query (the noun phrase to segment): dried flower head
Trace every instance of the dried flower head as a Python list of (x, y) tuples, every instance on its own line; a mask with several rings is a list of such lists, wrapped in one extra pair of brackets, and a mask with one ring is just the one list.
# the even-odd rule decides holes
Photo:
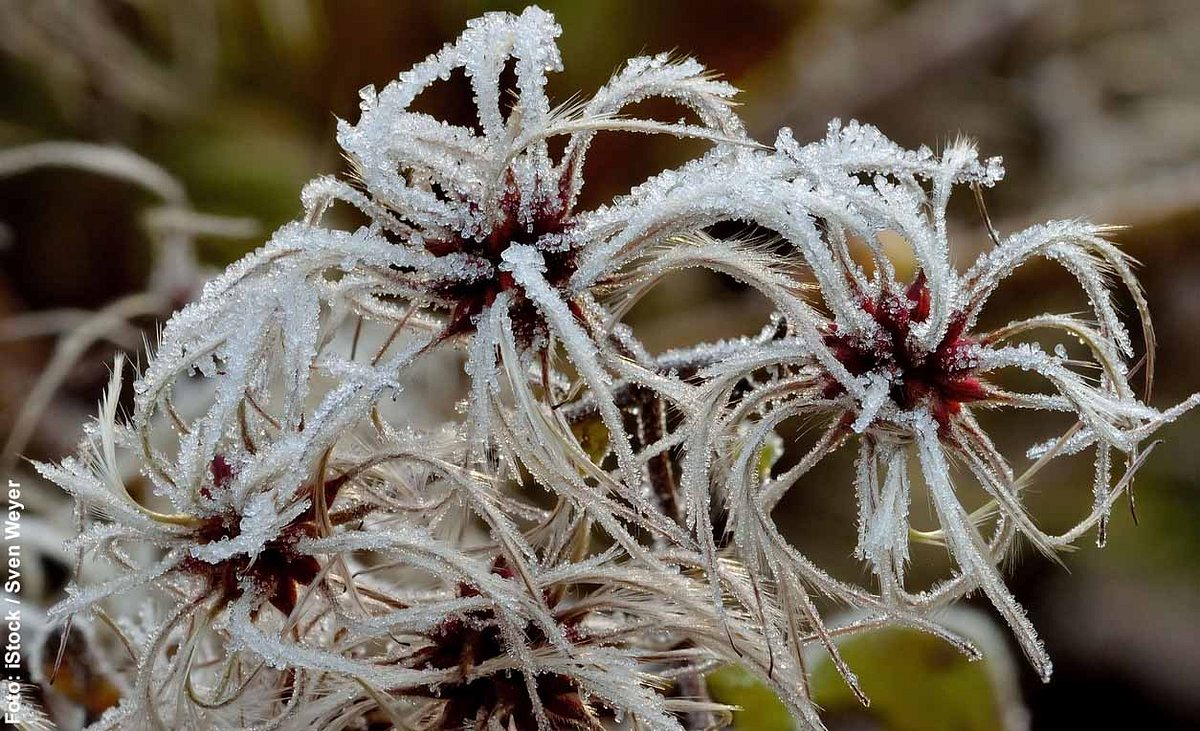
[[(490, 729), (706, 728), (728, 709), (705, 698), (703, 675), (718, 664), (740, 663), (773, 689), (805, 728), (824, 728), (809, 691), (804, 652), (814, 646), (827, 651), (854, 692), (861, 694), (836, 638), (893, 624), (918, 628), (977, 655), (972, 644), (938, 622), (937, 609), (980, 587), (1006, 618), (1040, 673), (1049, 675), (1050, 662), (996, 567), (1020, 535), (1051, 552), (1102, 522), (1146, 453), (1141, 443), (1200, 397), (1160, 413), (1135, 396), (1129, 383), (1133, 348), (1108, 286), (1116, 278), (1135, 302), (1150, 349), (1150, 319), (1126, 258), (1092, 226), (1062, 221), (1008, 236), (963, 274), (952, 268), (946, 206), (955, 185), (991, 186), (1002, 170), (960, 142), (939, 155), (901, 149), (871, 127), (833, 124), (826, 139), (801, 148), (785, 130), (772, 150), (750, 143), (728, 105), (733, 90), (691, 60), (634, 59), (588, 102), (552, 110), (543, 90), (546, 73), (560, 66), (553, 18), (534, 7), (519, 15), (491, 14), (379, 93), (364, 91), (361, 120), (338, 129), (358, 183), (319, 178), (303, 194), (307, 214), (208, 284), (200, 300), (173, 316), (135, 387), (130, 419), (118, 418), (121, 363), (79, 457), (39, 469), (76, 498), (81, 529), (75, 583), (52, 617), (102, 624), (129, 656), (113, 670), (128, 691), (97, 728), (349, 728)], [(777, 313), (759, 335), (652, 355), (621, 319), (669, 273), (698, 267), (724, 272), (765, 294)], [(814, 464), (851, 440), (858, 442), (859, 552), (879, 581), (869, 588), (833, 578), (787, 542), (771, 512)], [(576, 210), (585, 152), (601, 130), (664, 133), (710, 140), (710, 152), (593, 211)], [(1090, 298), (1095, 321), (1046, 314), (980, 333), (976, 318), (997, 284), (1037, 255), (1062, 263)], [(1096, 448), (1094, 511), (1064, 536), (1045, 535), (1022, 505), (1021, 491), (1032, 474), (1054, 457)], [(1079, 421), (1019, 477), (972, 415), (985, 406), (1067, 412)], [(945, 542), (959, 569), (923, 593), (906, 589), (910, 460), (919, 464), (942, 527), (919, 538)], [(412, 109), (422, 90), (462, 69), (473, 90), (478, 126), (454, 127)], [(424, 413), (419, 391), (450, 364), (466, 364), (469, 396), (454, 415)], [(815, 445), (777, 475), (771, 467), (787, 446), (775, 429), (793, 417), (827, 422)], [(670, 124), (618, 115), (626, 105), (653, 95), (674, 99), (690, 109), (698, 122)], [(1034, 330), (1059, 330), (1085, 344), (1098, 376), (1073, 359), (1012, 340)], [(954, 489), (949, 461), (961, 461), (993, 501), (971, 512)], [(1024, 393), (996, 385), (995, 372), (1024, 368), (1049, 382), (1052, 394)], [(910, 243), (918, 273), (906, 281), (883, 251), (885, 231)], [(351, 233), (324, 226), (325, 209), (339, 200), (358, 209), (369, 222)], [(714, 238), (710, 225), (741, 221), (770, 229), (780, 241)], [(144, 625), (108, 614), (132, 595), (145, 598)], [(825, 621), (821, 596), (857, 610), (852, 620)], [(516, 92), (506, 111), (501, 83), (511, 62)], [(1124, 477), (1111, 475), (1114, 451), (1130, 460)], [(130, 459), (144, 476), (135, 485), (121, 476)], [(870, 253), (869, 271), (854, 261), (854, 244)], [(566, 140), (556, 160), (546, 142)]]
[[(582, 172), (590, 142), (598, 131), (617, 130), (715, 139), (743, 139), (740, 124), (727, 106), (735, 89), (718, 80), (692, 59), (673, 61), (667, 55), (633, 60), (590, 100), (552, 108), (544, 90), (547, 72), (561, 69), (561, 60), (554, 41), (561, 31), (549, 14), (531, 7), (519, 16), (490, 15), (473, 22), (457, 41), (404, 74), (378, 94), (370, 87), (362, 92), (362, 115), (357, 124), (340, 123), (338, 138), (352, 164), (362, 194), (356, 195), (332, 180), (318, 181), (308, 192), (308, 201), (319, 201), (331, 193), (363, 207), (383, 233), (399, 246), (427, 253), (448, 265), (440, 270), (420, 266), (395, 276), (392, 284), (417, 305), (446, 313), (442, 338), (474, 330), (480, 315), (503, 292), (512, 292), (509, 308), (524, 343), (545, 331), (544, 321), (522, 288), (503, 267), (504, 253), (514, 246), (528, 246), (544, 257), (547, 283), (560, 289), (574, 273), (577, 254), (588, 242), (576, 232), (582, 213), (574, 209), (583, 184)], [(424, 89), (460, 70), (469, 79), (478, 115), (478, 128), (454, 126), (412, 109)], [(654, 96), (673, 99), (695, 113), (700, 124), (672, 123), (618, 116), (624, 107)], [(502, 73), (511, 62), (515, 78), (512, 103), (506, 114)], [(547, 143), (556, 137), (565, 138), (564, 149), (556, 162)]]
[[(1044, 679), (1052, 667), (1034, 630), (1003, 582), (997, 566), (1021, 535), (1047, 554), (1064, 547), (1095, 526), (1103, 543), (1104, 521), (1148, 451), (1141, 446), (1157, 429), (1200, 401), (1197, 395), (1166, 411), (1154, 410), (1136, 396), (1130, 383), (1133, 345), (1115, 304), (1110, 282), (1120, 283), (1135, 306), (1146, 342), (1146, 392), (1152, 379), (1153, 332), (1144, 298), (1126, 256), (1094, 226), (1069, 220), (1039, 225), (1000, 239), (963, 274), (952, 268), (946, 209), (954, 185), (991, 186), (1002, 176), (998, 159), (980, 163), (971, 144), (959, 141), (935, 157), (927, 148), (912, 153), (896, 146), (870, 126), (832, 124), (825, 140), (800, 148), (784, 133), (777, 144), (783, 174), (794, 188), (793, 205), (812, 221), (808, 233), (828, 256), (807, 258), (825, 314), (796, 301), (787, 312), (791, 333), (706, 369), (708, 407), (693, 414), (718, 458), (711, 474), (697, 456), (689, 489), (698, 502), (713, 488), (725, 496), (736, 553), (781, 586), (785, 576), (850, 601), (881, 602), (887, 610), (921, 615), (972, 590), (982, 589), (1016, 633), (1023, 649)], [(781, 497), (822, 459), (852, 440), (859, 445), (854, 487), (860, 513), (856, 554), (869, 564), (878, 581), (878, 595), (869, 597), (816, 571), (788, 546), (769, 516)], [(1058, 263), (1077, 280), (1091, 304), (1091, 319), (1067, 315), (1036, 315), (991, 331), (975, 332), (976, 321), (991, 294), (1016, 268), (1039, 256)], [(1055, 536), (1041, 530), (1022, 504), (1021, 492), (1049, 460), (1095, 447), (1094, 505), (1090, 513), (1068, 532)], [(1014, 408), (1064, 412), (1078, 420), (1062, 437), (1032, 448), (1033, 465), (1019, 475), (974, 417), (980, 408)], [(826, 422), (814, 445), (781, 474), (762, 478), (755, 459), (779, 424), (795, 417)], [(904, 578), (912, 538), (945, 543), (959, 568), (955, 576), (924, 592), (908, 592)], [(934, 533), (914, 534), (909, 525), (910, 463), (917, 462), (941, 526)], [(898, 234), (911, 246), (917, 274), (902, 281), (884, 249), (883, 236)], [(960, 462), (991, 500), (969, 511), (955, 487), (950, 462)], [(1003, 369), (1019, 369), (1040, 376), (1052, 392), (1023, 392), (1001, 387), (992, 379)], [(1086, 357), (1069, 357), (1060, 345), (1053, 354), (1019, 338), (1035, 331), (1063, 334), (1083, 345)], [(774, 299), (786, 296), (777, 274), (788, 262), (771, 257), (744, 280), (771, 283), (762, 290)], [(851, 242), (863, 243), (871, 259), (870, 275), (852, 256)], [(1126, 455), (1125, 474), (1112, 475), (1113, 452)], [(773, 376), (746, 384), (748, 376), (765, 372)]]

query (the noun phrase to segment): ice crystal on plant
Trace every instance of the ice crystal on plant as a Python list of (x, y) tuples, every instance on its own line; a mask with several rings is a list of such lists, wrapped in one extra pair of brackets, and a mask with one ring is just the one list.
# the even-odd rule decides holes
[[(993, 185), (1001, 173), (998, 162), (980, 163), (969, 143), (955, 143), (940, 155), (900, 150), (871, 127), (833, 124), (826, 139), (800, 148), (785, 132), (776, 145), (784, 162), (778, 173), (792, 188), (789, 216), (802, 216), (822, 255), (808, 258), (826, 314), (794, 301), (786, 311), (793, 334), (734, 363), (709, 368), (710, 409), (699, 413), (710, 434), (748, 419), (759, 428), (725, 475), (698, 467), (690, 490), (700, 501), (715, 481), (724, 485), (735, 544), (745, 561), (761, 554), (765, 574), (779, 583), (790, 574), (852, 601), (860, 591), (831, 581), (792, 554), (767, 516), (785, 492), (820, 460), (849, 441), (859, 443), (854, 485), (860, 514), (857, 554), (873, 568), (884, 611), (921, 614), (977, 588), (985, 593), (1014, 630), (1026, 654), (1045, 679), (1051, 664), (1031, 624), (1004, 584), (996, 564), (1021, 535), (1046, 553), (1062, 548), (1096, 525), (1102, 542), (1105, 520), (1147, 451), (1141, 445), (1158, 428), (1197, 403), (1197, 395), (1164, 412), (1146, 406), (1129, 385), (1133, 345), (1114, 303), (1109, 280), (1122, 284), (1138, 311), (1149, 354), (1154, 338), (1144, 298), (1125, 255), (1094, 226), (1069, 220), (1039, 225), (1004, 238), (963, 274), (952, 267), (945, 207), (955, 184)], [(1066, 315), (1036, 315), (988, 332), (974, 332), (975, 323), (993, 290), (1018, 267), (1038, 256), (1060, 263), (1079, 283), (1091, 303), (1093, 321)], [(1021, 491), (1049, 459), (1095, 446), (1094, 508), (1076, 527), (1059, 537), (1040, 530), (1021, 502)], [(973, 408), (1037, 409), (1070, 413), (1079, 423), (1052, 446), (1035, 452), (1041, 458), (1021, 475), (974, 418)], [(904, 578), (913, 533), (909, 524), (910, 462), (918, 464), (941, 527), (918, 537), (944, 543), (958, 565), (958, 574), (925, 592), (907, 591)], [(824, 432), (789, 471), (760, 481), (748, 458), (779, 423), (798, 415), (828, 419)], [(1017, 338), (1037, 330), (1062, 332), (1086, 344), (1100, 378)], [(879, 239), (883, 232), (898, 233), (911, 245), (918, 273), (910, 282), (900, 280)], [(1053, 394), (1015, 392), (990, 382), (990, 377), (1006, 367), (1027, 370), (1048, 382)], [(990, 497), (989, 505), (970, 512), (960, 499), (948, 463), (961, 462)], [(780, 370), (782, 376), (730, 399), (731, 391), (752, 369)], [(852, 257), (851, 240), (864, 241), (872, 261), (871, 275)], [(1128, 466), (1123, 476), (1112, 476), (1113, 453), (1125, 454)], [(776, 285), (762, 290), (774, 299), (785, 295)], [(795, 222), (776, 213), (768, 221)]]
[[(744, 142), (741, 126), (727, 106), (734, 90), (690, 59), (675, 61), (665, 55), (633, 60), (588, 102), (552, 108), (544, 92), (547, 72), (562, 68), (554, 38), (561, 32), (551, 16), (532, 7), (519, 16), (490, 15), (473, 22), (459, 40), (417, 66), (378, 93), (364, 89), (361, 119), (355, 124), (341, 123), (338, 137), (367, 196), (346, 194), (347, 199), (367, 208), (382, 231), (402, 245), (425, 251), (448, 264), (440, 273), (418, 267), (398, 283), (422, 305), (446, 312), (442, 338), (473, 330), (480, 315), (503, 292), (513, 293), (507, 307), (524, 344), (544, 332), (543, 318), (510, 273), (501, 270), (502, 257), (512, 246), (533, 246), (545, 259), (542, 275), (551, 286), (560, 290), (574, 273), (579, 252), (588, 242), (575, 205), (584, 180), (582, 173), (589, 144), (599, 130), (622, 130)], [(450, 125), (412, 109), (422, 91), (460, 69), (469, 78), (478, 115), (478, 130)], [(618, 116), (623, 107), (652, 96), (669, 97), (692, 109), (700, 124), (668, 123)], [(506, 117), (502, 108), (501, 72), (511, 58), (516, 78), (515, 99)], [(559, 160), (553, 160), (547, 143), (556, 136), (567, 139)]]
[[(379, 92), (364, 90), (360, 119), (339, 124), (338, 139), (351, 162), (353, 182), (321, 177), (303, 191), (306, 215), (207, 284), (201, 297), (166, 323), (156, 352), (134, 384), (134, 412), (119, 418), (122, 363), (78, 456), (39, 470), (77, 499), (81, 526), (75, 582), (51, 617), (116, 635), (127, 656), (112, 668), (126, 693), (96, 728), (344, 728), (496, 729), (707, 728), (727, 709), (704, 698), (703, 674), (720, 663), (740, 663), (771, 687), (805, 728), (824, 728), (810, 695), (803, 656), (814, 645), (827, 652), (853, 691), (862, 694), (835, 638), (894, 624), (930, 632), (972, 655), (976, 648), (938, 621), (938, 609), (977, 589), (989, 596), (1044, 677), (1051, 665), (1032, 627), (1006, 587), (997, 565), (1020, 535), (1050, 552), (1099, 527), (1147, 453), (1145, 440), (1198, 399), (1159, 412), (1132, 392), (1133, 345), (1108, 286), (1119, 281), (1135, 303), (1150, 353), (1153, 337), (1143, 298), (1125, 256), (1092, 225), (1059, 221), (1007, 236), (964, 273), (953, 268), (945, 207), (955, 186), (994, 186), (1004, 171), (960, 142), (941, 152), (904, 150), (867, 125), (833, 123), (825, 139), (800, 146), (785, 129), (771, 149), (751, 142), (728, 104), (734, 91), (690, 59), (633, 59), (588, 101), (554, 109), (544, 93), (546, 74), (561, 67), (553, 17), (533, 7), (519, 15), (491, 14)], [(622, 318), (668, 274), (695, 267), (726, 273), (764, 294), (777, 312), (759, 335), (652, 354)], [(859, 448), (851, 489), (859, 502), (858, 551), (876, 580), (866, 587), (832, 577), (786, 540), (771, 511), (819, 460), (851, 441)], [(577, 207), (588, 143), (598, 131), (667, 134), (709, 140), (709, 152), (589, 212)], [(981, 332), (976, 319), (997, 285), (1034, 256), (1060, 262), (1090, 298), (1093, 320), (1044, 314)], [(1091, 448), (1097, 453), (1093, 511), (1064, 536), (1044, 534), (1022, 504), (1022, 489), (1049, 459)], [(1034, 446), (1035, 464), (1020, 475), (973, 418), (977, 407), (1042, 409), (1072, 414), (1080, 423), (1050, 445)], [(479, 122), (454, 127), (417, 110), (422, 91), (460, 71), (468, 77)], [(904, 581), (912, 538), (945, 543), (958, 569), (934, 588), (913, 592)], [(469, 384), (463, 407), (444, 423), (421, 412), (420, 388), (464, 362)], [(1083, 341), (1102, 376), (1084, 376), (1073, 361), (1016, 338), (1051, 329)], [(920, 535), (909, 526), (910, 462), (918, 464), (941, 526)], [(792, 417), (827, 423), (816, 444), (775, 472), (778, 457), (795, 448), (776, 433)], [(682, 103), (695, 120), (676, 124), (622, 116), (624, 107), (654, 95)], [(712, 237), (710, 225), (746, 221), (778, 234), (780, 247)], [(962, 503), (947, 465), (961, 461), (992, 501), (973, 510)], [(999, 369), (1024, 369), (1048, 381), (1052, 394), (1018, 393), (995, 384)], [(883, 234), (897, 234), (911, 245), (918, 272), (906, 282), (883, 251)], [(338, 202), (358, 208), (368, 222), (353, 232), (327, 226), (326, 209)], [(108, 613), (135, 594), (149, 601), (138, 624)], [(826, 621), (824, 597), (857, 609), (853, 621)], [(511, 63), (516, 83), (507, 109), (502, 79)], [(1116, 454), (1129, 460), (1124, 476), (1112, 476)]]

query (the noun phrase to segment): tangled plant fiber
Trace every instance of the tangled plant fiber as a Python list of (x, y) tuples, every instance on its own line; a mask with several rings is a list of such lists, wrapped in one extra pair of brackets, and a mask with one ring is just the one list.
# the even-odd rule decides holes
[[(1092, 224), (1059, 220), (1000, 238), (964, 272), (953, 267), (945, 208), (955, 187), (990, 188), (1003, 176), (999, 159), (980, 160), (970, 143), (906, 151), (867, 125), (832, 123), (825, 138), (802, 146), (784, 129), (770, 148), (750, 140), (730, 104), (735, 90), (691, 59), (634, 58), (588, 100), (553, 107), (544, 92), (547, 73), (561, 68), (554, 18), (534, 7), (518, 15), (490, 14), (379, 92), (363, 90), (361, 118), (337, 129), (352, 175), (314, 180), (301, 194), (306, 214), (212, 281), (164, 326), (155, 353), (135, 380), (133, 413), (122, 419), (117, 405), (125, 369), (118, 360), (101, 412), (76, 456), (38, 470), (76, 499), (80, 529), (73, 586), (51, 615), (104, 650), (121, 699), (92, 728), (409, 729), (698, 729), (720, 724), (728, 709), (705, 698), (703, 674), (726, 662), (740, 664), (773, 689), (804, 728), (824, 728), (809, 694), (805, 650), (826, 651), (857, 694), (857, 678), (837, 652), (838, 638), (887, 626), (915, 627), (975, 656), (975, 646), (939, 622), (937, 611), (978, 590), (992, 602), (1041, 676), (1050, 678), (1051, 662), (997, 566), (1023, 540), (1052, 555), (1094, 529), (1101, 541), (1111, 509), (1148, 453), (1150, 436), (1200, 399), (1159, 411), (1133, 390), (1135, 343), (1119, 314), (1112, 287), (1123, 288), (1139, 315), (1149, 395), (1154, 332), (1129, 259)], [(695, 267), (725, 273), (764, 295), (777, 313), (760, 335), (652, 354), (622, 320), (666, 275)], [(857, 449), (856, 471), (844, 482), (859, 504), (857, 556), (870, 568), (869, 580), (853, 584), (825, 572), (786, 539), (772, 510), (817, 462), (850, 444)], [(591, 211), (579, 205), (588, 147), (597, 133), (644, 133), (706, 140), (708, 152)], [(981, 310), (1002, 280), (1037, 257), (1060, 264), (1089, 298), (1089, 315), (1036, 315), (990, 331), (976, 326)], [(1023, 504), (1023, 490), (1049, 461), (1088, 450), (1095, 456), (1092, 509), (1064, 535), (1046, 534)], [(979, 409), (1061, 411), (1077, 422), (1057, 439), (1031, 447), (1032, 466), (1020, 474), (975, 418)], [(478, 123), (453, 126), (414, 109), (423, 90), (461, 72), (470, 82)], [(944, 544), (956, 568), (942, 582), (916, 590), (906, 582), (912, 540)], [(465, 396), (449, 419), (430, 412), (419, 393), (430, 371), (465, 367)], [(940, 526), (917, 533), (908, 522), (915, 463)], [(622, 113), (651, 96), (682, 104), (691, 119), (668, 123)], [(917, 274), (901, 279), (881, 240), (896, 233), (911, 247)], [(786, 420), (824, 424), (814, 445), (801, 449), (776, 434)], [(775, 232), (779, 244), (711, 235), (728, 221)], [(1078, 355), (1045, 351), (1028, 335), (1059, 333), (1083, 344)], [(1049, 390), (1024, 392), (998, 384), (1004, 370), (1036, 375)], [(348, 206), (367, 223), (350, 231), (326, 223), (332, 206)], [(969, 508), (956, 485), (966, 476), (988, 494), (987, 503)], [(829, 621), (829, 607), (855, 608), (854, 621)]]

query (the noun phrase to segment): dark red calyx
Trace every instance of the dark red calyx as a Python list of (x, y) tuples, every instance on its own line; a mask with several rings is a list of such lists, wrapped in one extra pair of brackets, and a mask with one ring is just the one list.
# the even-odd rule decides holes
[[(436, 693), (430, 688), (427, 694), (445, 701), (438, 728), (462, 728), (479, 718), (498, 718), (506, 728), (509, 718), (521, 729), (538, 727), (522, 671), (474, 677), (468, 682), (440, 684)], [(472, 668), (506, 654), (506, 645), (493, 609), (485, 608), (468, 611), (446, 619), (426, 633), (430, 643), (408, 663), (416, 669), (458, 669), (467, 677)], [(580, 696), (575, 682), (569, 677), (553, 673), (541, 673), (536, 680), (538, 698), (555, 728), (591, 728), (592, 713)], [(524, 629), (526, 640), (535, 647), (549, 642), (541, 626), (531, 621)], [(498, 557), (492, 564), (492, 573), (507, 580), (515, 580), (517, 574), (503, 557)], [(578, 618), (562, 621), (563, 634), (571, 641), (579, 641)], [(457, 594), (463, 597), (479, 596), (478, 589), (468, 584), (459, 584)]]
[(921, 271), (906, 290), (905, 297), (911, 304), (909, 310), (911, 322), (925, 322), (930, 314), (931, 298), (925, 273)]
[[(876, 331), (869, 335), (842, 332), (832, 324), (823, 336), (825, 344), (852, 375), (859, 376), (869, 373), (881, 373), (893, 383), (890, 393), (891, 401), (904, 410), (926, 404), (943, 431), (947, 429), (951, 418), (959, 412), (962, 404), (986, 399), (989, 395), (985, 383), (977, 376), (973, 356), (978, 343), (965, 335), (966, 319), (960, 316), (952, 318), (941, 342), (930, 352), (919, 349), (912, 337), (913, 325), (927, 321), (931, 313), (931, 299), (926, 276), (921, 271), (902, 294), (886, 291), (874, 299), (863, 299), (861, 307), (877, 324)], [(844, 392), (841, 385), (831, 379), (824, 389), (826, 397), (832, 398)]]
[(210, 474), (212, 481), (212, 486), (204, 485), (200, 488), (200, 492), (203, 497), (210, 500), (213, 498), (213, 487), (220, 489), (226, 488), (232, 480), (234, 476), (234, 470), (223, 454), (217, 453), (210, 462)]
[[(297, 545), (301, 539), (319, 535), (314, 506), (310, 506), (287, 525), (253, 557), (240, 554), (215, 564), (194, 558), (187, 559), (182, 565), (183, 571), (208, 577), (212, 585), (229, 601), (241, 595), (241, 578), (247, 578), (267, 594), (268, 601), (286, 616), (296, 607), (299, 586), (308, 586), (320, 573), (322, 566), (317, 559), (298, 550)], [(240, 515), (230, 511), (207, 518), (197, 527), (196, 534), (200, 543), (205, 544), (234, 539), (240, 535)], [(217, 454), (210, 464), (214, 487), (225, 488), (236, 475), (224, 455)], [(326, 509), (332, 504), (346, 480), (340, 477), (325, 481), (324, 494)], [(211, 489), (207, 488), (206, 497), (212, 499)]]
[[(473, 332), (477, 316), (502, 292), (516, 293), (512, 316), (518, 335), (528, 330), (530, 338), (539, 323), (536, 311), (510, 273), (501, 271), (504, 252), (513, 245), (536, 245), (544, 237), (565, 232), (571, 225), (569, 205), (565, 199), (552, 198), (531, 203), (528, 217), (523, 217), (520, 191), (510, 171), (505, 190), (498, 203), (500, 215), (491, 230), (486, 235), (425, 241), (425, 249), (436, 256), (461, 253), (490, 265), (493, 275), (469, 281), (453, 281), (434, 286), (435, 293), (451, 304), (451, 311), (444, 337)], [(546, 278), (554, 287), (564, 284), (575, 271), (577, 253), (574, 249), (561, 250), (558, 246), (543, 250), (546, 266)]]

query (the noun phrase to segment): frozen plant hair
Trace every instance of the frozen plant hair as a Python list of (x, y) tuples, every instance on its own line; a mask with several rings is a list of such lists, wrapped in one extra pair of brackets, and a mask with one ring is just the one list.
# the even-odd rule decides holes
[[(1027, 656), (1044, 680), (1050, 677), (1051, 663), (1021, 607), (1006, 588), (997, 566), (1021, 536), (1046, 554), (1065, 548), (1094, 527), (1101, 545), (1109, 513), (1150, 450), (1142, 445), (1155, 431), (1198, 403), (1200, 393), (1163, 412), (1144, 404), (1131, 387), (1133, 343), (1115, 308), (1112, 282), (1122, 286), (1136, 307), (1146, 347), (1145, 393), (1152, 383), (1154, 338), (1146, 302), (1126, 255), (1104, 237), (1105, 229), (1076, 221), (1055, 221), (1000, 238), (963, 274), (953, 268), (945, 207), (955, 186), (991, 187), (1002, 177), (999, 159), (980, 162), (969, 142), (954, 143), (941, 154), (901, 149), (872, 127), (833, 122), (825, 140), (799, 147), (785, 130), (776, 145), (779, 168), (765, 173), (760, 196), (779, 195), (778, 210), (769, 220), (789, 223), (798, 212), (806, 225), (792, 227), (810, 241), (794, 244), (820, 253), (803, 261), (813, 269), (816, 297), (796, 297), (781, 307), (788, 334), (716, 361), (700, 372), (704, 385), (683, 464), (683, 486), (692, 503), (707, 506), (711, 492), (723, 497), (734, 554), (776, 594), (762, 593), (786, 615), (796, 611), (788, 598), (808, 587), (894, 618), (921, 615), (980, 588), (1012, 628)], [(859, 511), (857, 556), (867, 562), (878, 583), (869, 593), (830, 578), (788, 545), (771, 515), (781, 498), (825, 457), (851, 441), (859, 445), (853, 485)], [(975, 322), (992, 292), (1015, 270), (1037, 256), (1059, 263), (1079, 284), (1091, 305), (1091, 318), (1040, 313), (990, 331), (975, 332)], [(1047, 535), (1027, 512), (1020, 493), (1050, 460), (1094, 448), (1093, 509), (1062, 535)], [(1065, 434), (1028, 450), (1035, 463), (1019, 474), (975, 419), (976, 409), (1021, 409), (1068, 413), (1077, 421)], [(777, 426), (798, 417), (820, 426), (815, 443), (780, 474), (763, 478), (757, 456), (770, 447)], [(957, 574), (926, 591), (908, 592), (904, 578), (912, 539), (945, 544), (958, 567)], [(780, 302), (789, 294), (778, 273), (791, 265), (785, 258), (725, 256), (725, 269)], [(910, 461), (916, 461), (941, 525), (935, 532), (916, 533), (909, 527)], [(911, 246), (917, 273), (904, 282), (882, 247), (884, 233), (898, 234)], [(1013, 391), (993, 383), (990, 376), (1006, 368), (1028, 371), (1048, 383), (1051, 393)], [(950, 462), (959, 462), (990, 498), (986, 504), (969, 511), (955, 488)], [(1070, 357), (1060, 343), (1052, 354), (1019, 339), (1036, 330), (1064, 335), (1082, 344), (1080, 356)], [(704, 509), (692, 509), (703, 547), (718, 544)], [(864, 242), (872, 264), (870, 276), (855, 260), (849, 243)], [(700, 236), (693, 246), (716, 252), (729, 245)], [(1114, 476), (1114, 455), (1124, 455), (1124, 470)]]
[[(825, 140), (800, 147), (785, 130), (771, 149), (750, 141), (729, 105), (734, 90), (690, 59), (633, 59), (589, 101), (553, 108), (543, 92), (547, 73), (561, 66), (552, 16), (534, 8), (474, 20), (461, 37), (378, 92), (365, 89), (358, 123), (338, 125), (353, 181), (321, 177), (303, 190), (305, 215), (214, 280), (164, 327), (157, 351), (135, 382), (133, 414), (119, 417), (122, 363), (78, 455), (40, 471), (76, 498), (81, 528), (75, 582), (51, 617), (105, 625), (128, 655), (113, 664), (125, 694), (97, 728), (352, 728), (375, 724), (424, 729), (697, 729), (715, 724), (728, 709), (704, 697), (703, 674), (722, 663), (740, 663), (773, 689), (805, 728), (824, 728), (810, 695), (804, 653), (812, 645), (829, 652), (851, 688), (862, 694), (835, 641), (846, 635), (896, 624), (935, 634), (974, 656), (976, 648), (938, 621), (937, 609), (978, 588), (988, 594), (1044, 677), (1050, 662), (996, 567), (1019, 534), (1050, 552), (1101, 522), (1143, 458), (1149, 434), (1197, 401), (1159, 412), (1143, 403), (1128, 384), (1133, 347), (1107, 289), (1113, 277), (1129, 289), (1152, 345), (1143, 299), (1126, 260), (1094, 227), (1063, 221), (1009, 236), (964, 274), (951, 267), (945, 207), (954, 186), (995, 184), (1001, 167), (959, 143), (942, 153), (903, 150), (871, 127), (834, 124)], [(666, 275), (692, 267), (722, 271), (766, 295), (777, 313), (759, 335), (653, 355), (621, 320)], [(877, 579), (870, 587), (834, 579), (785, 540), (771, 510), (819, 459), (852, 440), (860, 447), (856, 475), (845, 483), (860, 503), (859, 552)], [(577, 210), (585, 153), (600, 131), (666, 134), (707, 140), (708, 152), (591, 211)], [(1001, 279), (1034, 255), (1060, 261), (1089, 295), (1096, 320), (1041, 315), (986, 334), (973, 330), (978, 312)], [(1023, 483), (1049, 458), (1090, 448), (1098, 454), (1094, 510), (1066, 536), (1044, 535), (1021, 503)], [(972, 417), (982, 407), (1023, 407), (1068, 412), (1080, 421), (1020, 478)], [(959, 570), (929, 592), (906, 589), (908, 460), (920, 464), (942, 527), (920, 538), (945, 543)], [(469, 79), (479, 124), (456, 127), (415, 110), (422, 90), (460, 71)], [(1101, 374), (1089, 380), (1071, 359), (1009, 340), (1048, 327), (1082, 339)], [(774, 431), (796, 416), (827, 423), (815, 446), (778, 475), (770, 467), (790, 446)], [(467, 373), (463, 401), (433, 414), (418, 391), (449, 364)], [(626, 105), (661, 96), (684, 105), (693, 120), (673, 123), (622, 116)], [(948, 459), (962, 460), (993, 502), (968, 511), (950, 482)], [(1014, 366), (1046, 378), (1054, 393), (1022, 394), (992, 385), (989, 373)], [(888, 230), (911, 244), (919, 273), (902, 282), (879, 241)], [(713, 224), (741, 221), (775, 231), (781, 246), (712, 237)], [(330, 206), (351, 205), (368, 223), (351, 232), (326, 224)], [(826, 622), (826, 598), (858, 610), (853, 621)], [(869, 275), (851, 256), (851, 241), (862, 242), (874, 260)], [(510, 64), (516, 83), (510, 106), (501, 81)], [(145, 477), (135, 485), (121, 477), (131, 459)], [(1128, 456), (1126, 475), (1112, 478), (1114, 453)]]

